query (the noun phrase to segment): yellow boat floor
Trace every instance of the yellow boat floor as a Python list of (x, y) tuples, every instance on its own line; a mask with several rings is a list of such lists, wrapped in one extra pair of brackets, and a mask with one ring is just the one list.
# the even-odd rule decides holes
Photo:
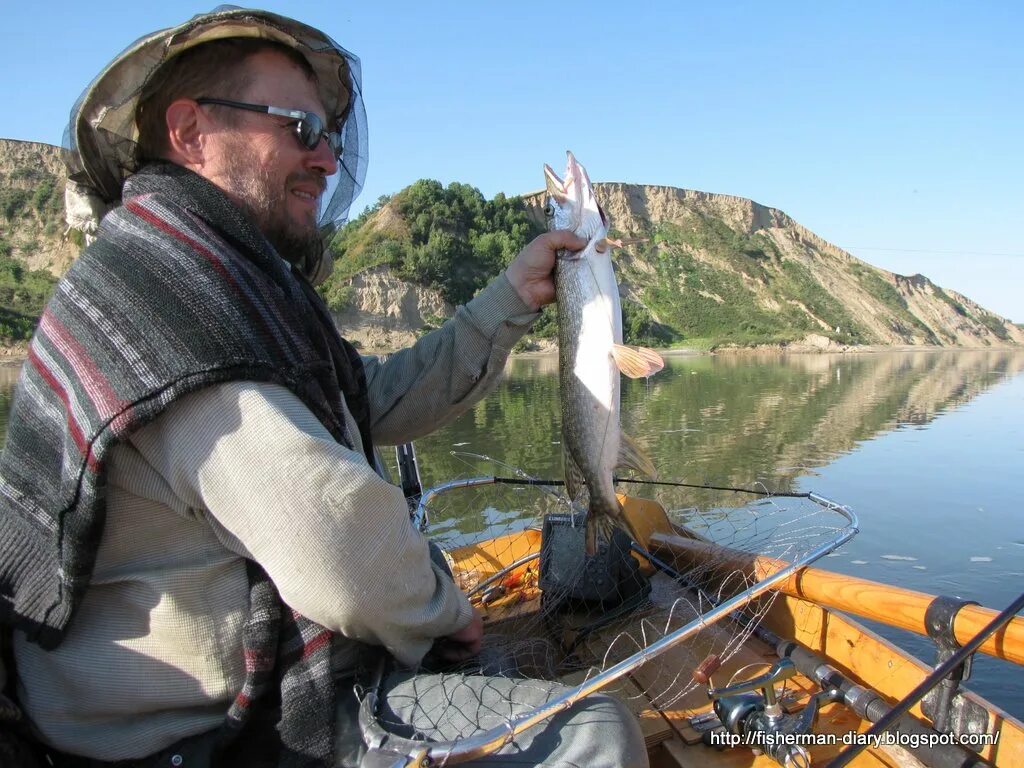
[[(696, 659), (702, 659), (715, 648), (720, 648), (741, 630), (736, 625), (726, 621), (703, 629), (686, 643), (668, 650), (635, 670), (605, 692), (620, 699), (637, 716), (649, 750), (652, 768), (730, 768), (779, 766), (772, 759), (743, 747), (720, 749), (703, 745), (701, 733), (690, 726), (691, 718), (711, 711), (705, 687), (696, 687), (682, 695), (673, 695), (669, 705), (647, 693), (666, 690), (666, 679), (680, 676), (689, 679)], [(843, 750), (842, 735), (855, 731), (864, 732), (870, 725), (839, 704), (828, 704), (820, 711), (815, 731), (819, 734), (835, 734), (838, 745), (809, 747), (813, 766), (823, 766)], [(714, 676), (721, 686), (744, 667), (748, 667), (741, 679), (753, 677), (778, 660), (773, 650), (755, 637), (749, 637)], [(851, 765), (863, 767), (909, 768), (921, 765), (915, 758), (897, 747), (866, 750)], [(820, 688), (801, 674), (785, 682), (781, 699), (787, 711), (797, 713)], [(492, 630), (500, 630), (500, 625), (514, 617), (520, 618), (537, 610), (539, 601), (520, 601), (514, 611), (497, 609), (488, 623)], [(596, 647), (607, 647), (622, 629), (616, 626), (594, 634), (587, 644)], [(676, 605), (674, 623), (681, 626), (697, 615), (682, 601)], [(586, 670), (565, 675), (560, 678), (566, 685), (577, 685), (585, 678)], [(659, 590), (655, 589), (652, 597), (657, 600)]]

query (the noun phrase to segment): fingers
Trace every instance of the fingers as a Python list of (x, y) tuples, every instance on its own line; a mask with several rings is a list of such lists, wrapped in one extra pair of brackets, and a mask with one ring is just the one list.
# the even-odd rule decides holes
[(443, 638), (439, 638), (435, 643), (435, 651), (445, 660), (453, 663), (465, 661), (478, 655), (481, 649), (484, 631), (482, 615), (474, 609), (473, 617), (470, 623), (461, 629)]
[(450, 639), (472, 648), (478, 651), (481, 645), (484, 632), (482, 614), (474, 608), (472, 619), (469, 624), (448, 636)]
[(558, 254), (569, 254), (568, 258), (572, 258), (586, 247), (588, 241), (567, 230), (556, 230), (538, 236), (523, 249), (506, 270), (506, 275), (513, 287), (526, 304), (534, 311), (554, 300), (555, 290), (552, 274)]
[(449, 641), (440, 645), (437, 650), (438, 655), (444, 660), (450, 663), (458, 663), (470, 660), (479, 654), (479, 648), (473, 649), (467, 646)]
[(540, 236), (540, 238), (546, 238), (548, 246), (556, 250), (581, 251), (587, 244), (587, 240), (576, 235), (571, 230), (555, 230)]

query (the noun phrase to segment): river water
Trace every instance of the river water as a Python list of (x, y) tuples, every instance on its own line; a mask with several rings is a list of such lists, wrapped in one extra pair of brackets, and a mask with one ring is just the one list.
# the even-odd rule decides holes
[[(746, 487), (756, 483), (777, 492), (814, 491), (851, 507), (860, 516), (861, 534), (818, 566), (929, 593), (956, 595), (1001, 610), (1024, 589), (1024, 491), (1024, 352), (998, 350), (902, 352), (837, 355), (750, 356), (668, 356), (666, 369), (648, 381), (624, 381), (622, 424), (650, 454), (663, 480)], [(417, 443), (424, 486), (496, 471), (494, 459), (537, 477), (561, 476), (557, 368), (555, 357), (513, 358), (499, 389), (451, 425)], [(979, 654), (969, 686), (1019, 718), (1024, 718), (1024, 670)], [(934, 655), (929, 640), (874, 624), (872, 628), (932, 664)], [(16, 369), (0, 367), (0, 428), (4, 428)]]

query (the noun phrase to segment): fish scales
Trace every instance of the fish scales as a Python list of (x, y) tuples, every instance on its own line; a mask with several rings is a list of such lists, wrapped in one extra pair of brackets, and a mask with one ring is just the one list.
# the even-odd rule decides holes
[(632, 376), (649, 375), (662, 367), (661, 358), (649, 350), (630, 350), (622, 345), (621, 309), (607, 235), (607, 220), (598, 203), (585, 170), (569, 152), (564, 181), (545, 165), (548, 195), (545, 211), (550, 229), (569, 229), (588, 242), (580, 253), (560, 255), (555, 271), (559, 340), (559, 377), (566, 487), (572, 499), (582, 502), (584, 489), (588, 511), (586, 539), (587, 554), (595, 553), (598, 535), (607, 540), (616, 524), (637, 538), (623, 513), (613, 488), (615, 467), (625, 465), (653, 475), (653, 465), (619, 429), (620, 368)]
[(568, 447), (566, 479), (568, 492), (573, 499), (580, 496), (580, 481), (585, 482), (588, 499), (588, 550), (594, 550), (592, 541), (598, 530), (608, 538), (611, 523), (621, 514), (614, 490), (613, 473), (618, 460), (620, 437), (618, 408), (620, 383), (618, 369), (612, 364), (601, 365), (601, 356), (609, 358), (614, 337), (609, 323), (590, 323), (588, 336), (586, 315), (619, 311), (617, 297), (601, 293), (591, 267), (583, 260), (573, 261), (562, 259), (558, 266), (556, 276), (558, 288), (560, 405), (564, 444)]

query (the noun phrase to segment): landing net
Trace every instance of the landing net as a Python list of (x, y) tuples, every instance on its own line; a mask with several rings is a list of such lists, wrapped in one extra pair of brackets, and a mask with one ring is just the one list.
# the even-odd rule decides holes
[[(718, 489), (619, 482), (619, 491), (628, 493), (627, 512), (645, 533), (647, 550), (616, 534), (589, 559), (583, 555), (583, 513), (566, 498), (560, 484), (523, 477), (484, 476), (453, 481), (425, 493), (415, 518), (444, 552), (456, 582), (485, 615), (484, 649), (478, 658), (455, 669), (440, 669), (413, 677), (385, 701), (372, 699), (363, 714), (369, 742), (404, 743), (410, 753), (427, 747), (432, 764), (458, 763), (496, 750), (509, 738), (595, 690), (614, 694), (643, 719), (660, 718), (659, 711), (689, 712), (707, 705), (706, 687), (693, 681), (693, 671), (713, 654), (723, 663), (713, 682), (720, 687), (749, 664), (765, 662), (743, 646), (776, 597), (770, 586), (843, 544), (856, 533), (857, 519), (850, 510), (813, 494), (772, 495), (766, 488)], [(486, 457), (476, 457), (475, 470)]]

